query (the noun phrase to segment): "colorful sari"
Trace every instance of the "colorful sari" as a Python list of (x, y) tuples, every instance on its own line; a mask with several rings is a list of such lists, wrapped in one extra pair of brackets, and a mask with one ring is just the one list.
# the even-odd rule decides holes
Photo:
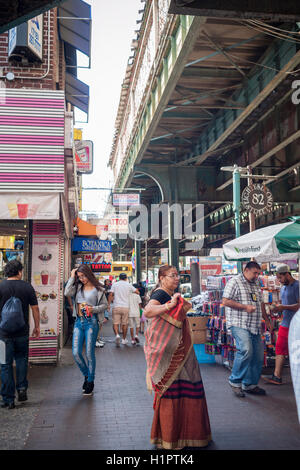
[(154, 415), (151, 432), (151, 443), (165, 449), (177, 449), (185, 447), (205, 447), (211, 440), (211, 431), (205, 395), (198, 362), (194, 352), (189, 323), (186, 314), (190, 307), (189, 303), (180, 298), (177, 306), (168, 312), (153, 318), (146, 332), (145, 353), (147, 365), (147, 381), (155, 392), (154, 405)]

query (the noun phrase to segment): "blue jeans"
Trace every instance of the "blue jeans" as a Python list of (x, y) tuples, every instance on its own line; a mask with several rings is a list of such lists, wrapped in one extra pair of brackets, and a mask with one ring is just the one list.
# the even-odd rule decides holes
[(236, 352), (232, 370), (229, 378), (229, 382), (232, 386), (241, 387), (244, 389), (250, 389), (255, 387), (258, 383), (260, 378), (264, 357), (264, 350), (262, 340), (260, 334), (253, 334), (249, 331), (238, 327), (232, 326), (231, 328), (231, 332), (236, 342)]
[[(6, 343), (6, 363), (1, 365), (1, 393), (4, 403), (10, 403), (14, 401), (15, 397), (15, 387), (18, 391), (23, 390), (27, 390), (28, 386), (27, 376), (28, 364), (28, 360), (29, 336), (23, 336), (21, 337), (1, 339)], [(14, 359), (16, 364), (16, 386), (15, 383), (13, 368), (13, 363)]]
[[(95, 345), (99, 329), (98, 320), (96, 315), (93, 315), (93, 317), (88, 319), (83, 317), (77, 318), (74, 325), (72, 345), (72, 350), (73, 356), (78, 366), (84, 377), (88, 377), (88, 382), (93, 382), (95, 375), (96, 360), (95, 353)], [(86, 357), (86, 361), (82, 354), (84, 341), (85, 341)]]

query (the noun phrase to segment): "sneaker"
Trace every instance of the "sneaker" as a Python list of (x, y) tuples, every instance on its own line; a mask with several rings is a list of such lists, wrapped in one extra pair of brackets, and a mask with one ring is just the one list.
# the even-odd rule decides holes
[(83, 393), (84, 396), (89, 396), (93, 394), (94, 384), (94, 382), (87, 382), (85, 389)]
[(84, 392), (86, 388), (88, 382), (88, 378), (86, 375), (85, 378), (82, 388), (83, 393)]
[(247, 393), (255, 395), (266, 395), (266, 391), (263, 389), (257, 386), (255, 388), (247, 390), (248, 389), (243, 390)]
[(100, 348), (104, 347), (105, 343), (106, 342), (104, 342), (100, 340), (101, 341), (96, 341), (96, 347), (100, 347)]
[(136, 341), (134, 340), (131, 341), (132, 345), (136, 345)]
[(128, 341), (127, 339), (122, 339), (122, 344), (125, 345), (129, 342)]
[(273, 374), (271, 378), (267, 379), (267, 383), (278, 385), (282, 385), (282, 378), (280, 378), (276, 376)]
[(136, 334), (135, 339), (136, 343), (139, 344), (140, 342), (140, 341), (137, 335)]
[(232, 390), (235, 395), (236, 396), (240, 398), (241, 397), (245, 397), (245, 394), (241, 387), (236, 387), (230, 384), (229, 384)]
[(28, 399), (26, 390), (18, 390), (18, 401), (21, 402), (27, 401)]
[(119, 346), (120, 344), (120, 335), (116, 335), (115, 338), (116, 345)]
[(4, 402), (1, 406), (1, 408), (14, 409), (15, 407), (15, 403), (13, 402), (9, 402), (11, 403)]

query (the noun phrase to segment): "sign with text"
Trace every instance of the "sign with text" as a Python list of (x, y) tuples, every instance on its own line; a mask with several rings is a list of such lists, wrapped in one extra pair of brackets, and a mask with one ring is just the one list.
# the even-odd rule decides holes
[(241, 200), (243, 205), (245, 209), (256, 216), (264, 215), (273, 210), (273, 196), (270, 190), (263, 184), (254, 184), (246, 187), (243, 192)]
[(81, 141), (75, 141), (75, 158), (77, 170), (78, 174), (79, 173), (89, 174), (93, 172), (93, 142), (88, 140)]
[(48, 194), (10, 193), (8, 194), (1, 194), (0, 215), (0, 219), (12, 219), (19, 220), (23, 219), (42, 220), (59, 220), (59, 194), (47, 195)]
[(41, 61), (43, 54), (43, 15), (40, 15), (33, 18), (28, 21), (28, 47)]
[(136, 206), (140, 205), (140, 194), (124, 194), (114, 193), (113, 196), (113, 206), (122, 207), (132, 206)]
[(95, 239), (87, 238), (75, 237), (72, 242), (72, 251), (85, 252), (85, 251), (90, 252), (112, 252), (112, 246), (111, 241)]
[(129, 229), (128, 214), (117, 214), (113, 216), (112, 216), (110, 220), (109, 221), (109, 225), (108, 229), (109, 233), (114, 234), (127, 234), (129, 233)]

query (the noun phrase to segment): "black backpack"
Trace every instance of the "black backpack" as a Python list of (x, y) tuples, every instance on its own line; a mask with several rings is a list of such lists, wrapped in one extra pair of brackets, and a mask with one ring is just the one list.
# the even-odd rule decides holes
[(6, 333), (11, 334), (15, 333), (25, 327), (25, 323), (23, 309), (21, 300), (13, 295), (4, 303), (1, 313), (0, 328)]

